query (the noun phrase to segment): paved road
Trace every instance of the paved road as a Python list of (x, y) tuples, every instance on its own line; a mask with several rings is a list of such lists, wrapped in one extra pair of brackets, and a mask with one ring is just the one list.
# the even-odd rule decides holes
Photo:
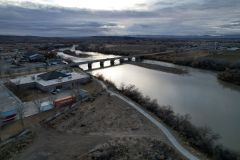
[(129, 104), (135, 109), (149, 120), (155, 125), (165, 134), (167, 138), (178, 151), (184, 156), (188, 159), (191, 160), (199, 160), (199, 158), (198, 158), (191, 153), (180, 144), (177, 140), (170, 132), (166, 127), (154, 118), (149, 114), (142, 109), (141, 108), (141, 107), (132, 101), (119, 94), (112, 91), (108, 89), (106, 85), (101, 81), (97, 80), (102, 86), (106, 91), (112, 95), (116, 96)]

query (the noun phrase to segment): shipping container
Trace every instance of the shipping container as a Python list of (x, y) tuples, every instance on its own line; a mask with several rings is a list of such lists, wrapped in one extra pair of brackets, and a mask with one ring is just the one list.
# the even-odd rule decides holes
[(74, 96), (68, 96), (63, 98), (57, 99), (53, 101), (54, 107), (59, 107), (67, 105), (70, 105), (76, 102), (76, 97)]

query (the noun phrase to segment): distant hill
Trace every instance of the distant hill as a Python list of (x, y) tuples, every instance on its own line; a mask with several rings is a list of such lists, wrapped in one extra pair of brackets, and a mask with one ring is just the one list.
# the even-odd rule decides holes
[[(29, 43), (59, 43), (68, 42), (72, 42), (76, 40), (76, 38), (75, 38), (67, 37), (48, 37), (32, 36), (20, 36), (4, 35), (0, 35), (0, 43), (20, 43), (24, 42)], [(83, 38), (78, 38), (77, 39), (81, 39)]]
[(148, 38), (161, 39), (240, 39), (240, 33), (238, 36), (238, 34), (236, 35), (221, 35), (217, 36), (207, 35), (200, 35), (202, 36), (194, 35), (184, 36), (168, 35), (135, 35), (130, 37)]
[(192, 40), (203, 39), (210, 40), (215, 39), (213, 40), (220, 39), (239, 39), (240, 41), (240, 35), (229, 35), (213, 36), (209, 35), (195, 36), (194, 35), (190, 36), (184, 36), (164, 35), (136, 35), (116, 36), (100, 36), (80, 37), (50, 37), (30, 36), (23, 36), (5, 35), (0, 35), (0, 43), (20, 43), (24, 42), (35, 43), (57, 43), (72, 42), (76, 42), (84, 40), (93, 40), (98, 41), (96, 40), (102, 41), (100, 40), (110, 41), (108, 40), (115, 41), (133, 40), (144, 39), (161, 39), (165, 40), (167, 39), (186, 40), (190, 39)]

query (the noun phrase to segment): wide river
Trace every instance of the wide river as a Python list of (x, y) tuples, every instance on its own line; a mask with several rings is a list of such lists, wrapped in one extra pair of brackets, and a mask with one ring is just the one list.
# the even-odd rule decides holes
[[(240, 87), (238, 86), (225, 83), (218, 81), (214, 72), (191, 68), (162, 62), (150, 61), (144, 61), (144, 63), (152, 63), (184, 69), (188, 71), (188, 74), (182, 75), (175, 74), (158, 71), (136, 66), (135, 65), (125, 64), (108, 68), (96, 70), (91, 72), (94, 75), (101, 74), (106, 78), (113, 81), (118, 87), (122, 84), (130, 85), (131, 84), (135, 85), (143, 94), (157, 100), (160, 105), (170, 105), (175, 112), (181, 114), (187, 114), (191, 115), (191, 122), (198, 126), (209, 126), (213, 131), (221, 136), (220, 143), (236, 151), (240, 151)], [(113, 55), (107, 56), (97, 53), (91, 53), (86, 54), (91, 54), (97, 57), (90, 59), (96, 59), (100, 58), (113, 57)], [(87, 60), (90, 58), (73, 58), (77, 61), (82, 61)], [(94, 68), (99, 67), (99, 63), (95, 63)], [(87, 66), (82, 66), (80, 67), (84, 68)]]

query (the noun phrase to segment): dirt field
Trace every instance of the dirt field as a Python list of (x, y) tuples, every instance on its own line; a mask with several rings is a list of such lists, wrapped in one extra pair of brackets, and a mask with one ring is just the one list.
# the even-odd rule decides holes
[[(159, 159), (184, 159), (176, 150), (171, 147), (171, 145), (163, 133), (148, 120), (138, 112), (132, 108), (129, 104), (114, 96), (109, 96), (96, 81), (92, 81), (80, 87), (90, 92), (93, 96), (94, 101), (82, 103), (71, 111), (63, 114), (59, 116), (55, 119), (47, 123), (37, 125), (42, 119), (48, 115), (51, 116), (51, 111), (40, 118), (36, 117), (29, 121), (25, 120), (25, 125), (30, 127), (35, 136), (33, 142), (24, 147), (24, 150), (13, 152), (13, 159), (26, 160), (51, 159), (49, 160), (74, 159), (135, 159), (132, 157), (139, 157), (139, 159), (147, 159), (149, 160), (158, 158)], [(122, 149), (127, 151), (123, 154)], [(193, 153), (198, 154), (189, 148)], [(11, 131), (11, 127), (7, 130)], [(12, 128), (16, 128), (13, 125)]]
[(231, 63), (235, 62), (239, 62), (240, 60), (240, 51), (234, 51), (230, 52), (225, 52), (221, 54), (214, 55), (210, 55), (207, 57), (220, 60), (224, 60)]
[(178, 160), (182, 159), (179, 155), (175, 153), (173, 149), (169, 147), (160, 141), (156, 140), (157, 139), (147, 138), (125, 137), (123, 138), (115, 138), (115, 139), (96, 147), (96, 148), (89, 153), (85, 156), (81, 157), (80, 159), (84, 160), (99, 159), (106, 159), (119, 160), (119, 159), (123, 160), (125, 159), (136, 160), (149, 159), (147, 160), (153, 159), (160, 160), (167, 159), (171, 159)]
[(65, 115), (62, 117), (49, 124), (51, 127), (59, 131), (64, 132), (81, 134), (85, 135), (86, 134), (95, 134), (115, 136), (130, 135), (134, 134), (135, 135), (146, 135), (157, 136), (159, 133), (153, 125), (141, 115), (134, 110), (123, 101), (115, 97), (108, 96), (104, 91), (103, 95), (100, 95), (94, 102), (90, 103), (86, 103), (78, 108), (74, 113), (73, 111), (74, 116), (70, 115)]
[(156, 60), (164, 61), (173, 62), (178, 60), (193, 59), (199, 58), (201, 57), (205, 57), (209, 55), (210, 54), (206, 51), (192, 51), (190, 52), (184, 52), (176, 53), (176, 52), (165, 54), (146, 57), (147, 58), (153, 59)]
[[(161, 142), (163, 145), (168, 144), (168, 142), (163, 134), (145, 118), (121, 100), (115, 97), (111, 97), (105, 92), (104, 92), (96, 98), (95, 101), (82, 104), (75, 110), (67, 114), (62, 115), (53, 121), (50, 122), (42, 127), (37, 128), (35, 131), (37, 134), (34, 143), (28, 147), (25, 151), (15, 158), (22, 160), (29, 159), (27, 160), (44, 159), (86, 159), (82, 157), (89, 155), (90, 151), (96, 148), (96, 146), (102, 146), (103, 144), (116, 139), (120, 139), (128, 137), (137, 138), (143, 146), (145, 142), (144, 138), (151, 138)], [(167, 152), (174, 152), (180, 160), (180, 156), (171, 149), (164, 151), (165, 159), (167, 159)], [(131, 150), (135, 145), (130, 145), (129, 152), (129, 155), (135, 154), (137, 150)], [(128, 146), (128, 140), (123, 143)], [(140, 147), (140, 152), (142, 152), (144, 147)], [(129, 141), (129, 145), (133, 143), (132, 141)], [(146, 150), (148, 145), (151, 145), (146, 143)], [(160, 150), (158, 148), (156, 152)]]

